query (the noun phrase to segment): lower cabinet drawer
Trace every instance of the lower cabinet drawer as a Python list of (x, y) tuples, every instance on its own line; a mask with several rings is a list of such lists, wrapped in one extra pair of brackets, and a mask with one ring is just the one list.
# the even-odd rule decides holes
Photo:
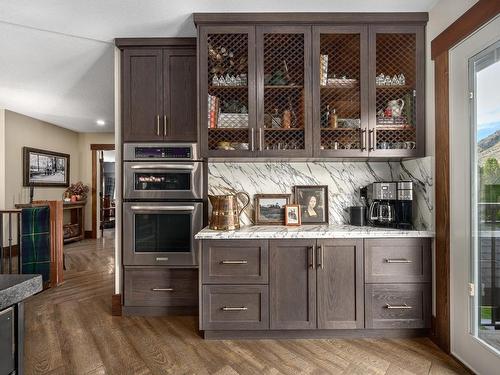
[(178, 307), (183, 306), (197, 306), (198, 302), (198, 269), (192, 269), (141, 268), (136, 268), (132, 269), (125, 269), (124, 276), (124, 301), (126, 306)]
[(365, 328), (426, 328), (430, 327), (431, 304), (431, 287), (430, 283), (423, 283), (419, 284), (365, 284)]
[(260, 330), (269, 328), (269, 316), (268, 285), (203, 285), (203, 306), (202, 310), (203, 330)]

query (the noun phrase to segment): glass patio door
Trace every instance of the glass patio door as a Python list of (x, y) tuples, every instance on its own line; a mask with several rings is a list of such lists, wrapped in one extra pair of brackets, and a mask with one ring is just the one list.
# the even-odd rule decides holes
[(471, 125), (472, 130), (471, 139), (471, 237), (471, 280), (475, 290), (471, 305), (471, 334), (500, 352), (500, 162), (500, 41), (469, 59), (469, 82), (471, 105)]

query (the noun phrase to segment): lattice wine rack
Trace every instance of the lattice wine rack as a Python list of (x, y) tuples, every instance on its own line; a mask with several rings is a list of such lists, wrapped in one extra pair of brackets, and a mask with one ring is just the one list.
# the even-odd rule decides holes
[(209, 34), (207, 42), (208, 48), (208, 116), (207, 120), (208, 130), (208, 150), (225, 150), (248, 149), (249, 144), (248, 103), (248, 34)]
[(265, 33), (264, 39), (264, 149), (271, 150), (300, 150), (305, 148), (304, 119), (304, 34), (297, 34)]
[(377, 119), (375, 149), (412, 149), (416, 147), (416, 113), (415, 109), (416, 59), (416, 34), (381, 33), (376, 36), (376, 107)]
[(361, 149), (360, 134), (361, 117), (360, 88), (360, 34), (320, 34), (320, 103), (321, 149), (327, 150), (342, 149)]

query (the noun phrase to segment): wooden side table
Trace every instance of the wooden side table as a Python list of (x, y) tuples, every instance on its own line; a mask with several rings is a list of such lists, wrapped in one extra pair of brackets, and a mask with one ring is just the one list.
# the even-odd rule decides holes
[(79, 201), (75, 202), (65, 202), (63, 205), (63, 211), (70, 211), (70, 222), (63, 225), (64, 237), (64, 243), (66, 243), (83, 240), (85, 236), (84, 223), (85, 215), (85, 211), (86, 201)]

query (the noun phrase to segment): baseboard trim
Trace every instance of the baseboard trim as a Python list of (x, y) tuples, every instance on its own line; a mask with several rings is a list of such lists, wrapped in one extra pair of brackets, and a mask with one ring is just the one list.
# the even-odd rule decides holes
[(122, 301), (121, 294), (114, 294), (113, 296), (112, 294), (111, 305), (111, 310), (112, 316), (122, 316)]
[(428, 336), (429, 329), (372, 329), (320, 330), (269, 330), (247, 331), (237, 331), (207, 330), (203, 332), (203, 337), (208, 340), (243, 339), (319, 339), (342, 338), (406, 338), (423, 337)]
[(141, 306), (122, 306), (123, 315), (128, 316), (185, 316), (183, 315), (192, 316), (198, 316), (198, 306), (172, 306), (168, 307), (148, 306), (147, 307)]

